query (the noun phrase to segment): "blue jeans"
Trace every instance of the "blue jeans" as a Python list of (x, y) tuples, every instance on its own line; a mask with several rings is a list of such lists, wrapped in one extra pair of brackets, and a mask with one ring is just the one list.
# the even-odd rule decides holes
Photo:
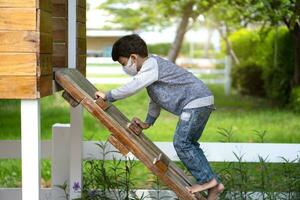
[(214, 178), (219, 182), (217, 175), (214, 174), (202, 150), (198, 141), (203, 131), (211, 113), (214, 108), (214, 105), (190, 109), (184, 109), (177, 124), (173, 144), (178, 156), (188, 170), (195, 178), (198, 184), (203, 184), (208, 182)]

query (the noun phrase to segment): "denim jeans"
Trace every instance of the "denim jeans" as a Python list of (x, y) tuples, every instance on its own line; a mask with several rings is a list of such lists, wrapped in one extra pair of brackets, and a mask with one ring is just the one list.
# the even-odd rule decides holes
[(203, 131), (211, 113), (214, 108), (214, 105), (190, 109), (184, 109), (177, 124), (173, 144), (178, 156), (183, 163), (196, 180), (198, 184), (203, 184), (208, 182), (214, 178), (219, 182), (218, 176), (214, 174), (202, 150), (198, 141)]

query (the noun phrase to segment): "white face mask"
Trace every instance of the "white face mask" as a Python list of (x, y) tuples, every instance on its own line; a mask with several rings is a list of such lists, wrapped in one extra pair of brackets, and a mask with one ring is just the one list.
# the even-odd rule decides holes
[(131, 57), (128, 59), (128, 61), (126, 66), (123, 66), (123, 71), (127, 74), (131, 76), (135, 76), (137, 73), (137, 68), (136, 64), (132, 62)]

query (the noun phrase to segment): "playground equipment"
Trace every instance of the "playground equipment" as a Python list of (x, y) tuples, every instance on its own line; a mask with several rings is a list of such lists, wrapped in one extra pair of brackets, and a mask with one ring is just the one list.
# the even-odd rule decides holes
[(97, 90), (90, 82), (77, 71), (73, 69), (62, 69), (55, 72), (55, 79), (64, 89), (63, 97), (74, 107), (81, 103), (100, 123), (105, 125), (111, 133), (109, 140), (124, 156), (131, 152), (150, 170), (157, 176), (171, 189), (175, 192), (180, 199), (192, 200), (199, 199), (206, 199), (200, 196), (195, 197), (184, 187), (192, 185), (190, 181), (180, 168), (179, 168), (156, 146), (143, 134), (141, 130), (130, 123), (127, 117), (122, 114), (117, 108), (108, 102), (101, 99), (94, 100), (94, 95)]

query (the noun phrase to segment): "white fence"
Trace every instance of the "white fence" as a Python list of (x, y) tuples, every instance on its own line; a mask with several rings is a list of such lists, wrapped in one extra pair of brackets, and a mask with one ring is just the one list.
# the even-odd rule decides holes
[[(202, 142), (201, 146), (210, 162), (236, 162), (238, 161), (233, 152), (239, 155), (243, 156), (243, 162), (259, 162), (259, 156), (266, 158), (266, 162), (271, 163), (280, 163), (284, 162), (283, 157), (289, 161), (299, 158), (300, 154), (300, 144), (254, 143), (226, 143)], [(63, 185), (64, 182), (72, 179), (70, 171), (74, 166), (71, 164), (70, 157), (74, 156), (72, 151), (70, 149), (71, 144), (70, 140), (71, 136), (70, 126), (67, 124), (57, 124), (53, 126), (53, 140), (43, 141), (41, 147), (42, 158), (52, 160), (52, 185)], [(21, 141), (7, 141), (0, 141), (0, 159), (17, 159), (21, 158)], [(82, 158), (85, 160), (92, 160), (103, 159), (101, 149), (96, 145), (97, 141), (84, 141), (82, 147)], [(63, 191), (56, 187), (51, 188), (41, 190), (41, 199), (61, 200), (65, 199)], [(21, 189), (15, 188), (6, 189), (2, 188), (0, 191), (0, 200), (21, 200)], [(179, 161), (179, 160), (171, 142), (155, 142), (156, 145), (174, 161)], [(126, 159), (120, 154), (116, 153), (112, 153), (106, 156), (106, 160), (110, 160), (114, 157), (118, 159)], [(108, 143), (105, 150), (108, 151), (115, 151), (114, 147)], [(128, 157), (134, 158), (134, 156), (129, 153)], [(137, 193), (141, 194), (143, 190), (142, 190)]]

